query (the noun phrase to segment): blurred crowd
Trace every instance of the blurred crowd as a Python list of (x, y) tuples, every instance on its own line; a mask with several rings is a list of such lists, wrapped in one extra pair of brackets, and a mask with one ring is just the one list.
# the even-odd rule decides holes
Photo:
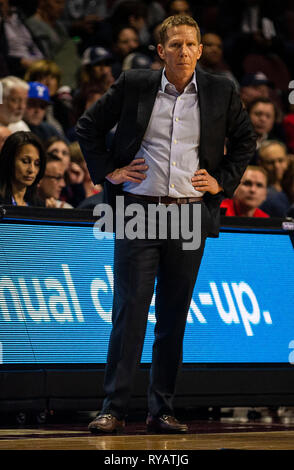
[[(75, 125), (82, 113), (102, 96), (124, 70), (140, 68), (161, 69), (162, 64), (156, 50), (159, 24), (168, 16), (178, 14), (192, 15), (200, 26), (204, 53), (196, 66), (207, 72), (224, 76), (233, 82), (249, 115), (257, 136), (256, 152), (232, 199), (224, 199), (221, 205), (226, 216), (271, 217), (294, 217), (294, 0), (242, 0), (238, 2), (231, 0), (202, 0), (191, 2), (184, 0), (139, 1), (133, 0), (36, 0), (29, 2), (17, 0), (0, 0), (0, 150), (0, 203), (65, 208), (92, 208), (102, 200), (103, 189), (101, 185), (93, 185), (75, 135)], [(107, 147), (111, 147), (115, 127), (107, 136)], [(224, 154), (229, 154), (229, 143), (224, 149)]]

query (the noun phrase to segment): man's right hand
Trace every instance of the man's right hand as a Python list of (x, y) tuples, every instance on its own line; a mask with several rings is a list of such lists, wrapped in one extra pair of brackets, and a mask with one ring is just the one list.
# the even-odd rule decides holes
[(128, 181), (135, 183), (141, 183), (146, 177), (145, 171), (148, 169), (148, 165), (145, 164), (145, 159), (143, 158), (133, 159), (129, 165), (117, 169), (107, 175), (106, 174), (106, 179), (113, 184), (120, 184)]

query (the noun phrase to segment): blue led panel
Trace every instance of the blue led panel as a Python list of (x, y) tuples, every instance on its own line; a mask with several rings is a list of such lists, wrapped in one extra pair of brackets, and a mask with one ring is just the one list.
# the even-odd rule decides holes
[[(102, 363), (106, 361), (108, 340), (111, 328), (111, 310), (113, 287), (113, 239), (96, 240), (92, 227), (18, 224), (1, 223), (0, 228), (0, 363), (6, 364), (15, 363)], [(203, 259), (188, 316), (184, 345), (184, 363), (283, 363), (291, 361), (291, 355), (294, 348), (294, 286), (293, 249), (289, 236), (280, 234), (242, 233), (221, 233), (219, 239), (208, 239)], [(142, 362), (150, 362), (155, 320), (153, 299), (150, 309)]]

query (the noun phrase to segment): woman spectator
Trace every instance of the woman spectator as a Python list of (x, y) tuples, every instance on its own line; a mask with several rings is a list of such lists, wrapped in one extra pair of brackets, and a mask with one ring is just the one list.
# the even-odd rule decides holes
[(60, 159), (64, 165), (64, 169), (66, 172), (69, 168), (70, 162), (70, 152), (69, 147), (66, 141), (58, 136), (54, 136), (50, 138), (45, 142), (45, 149), (47, 153), (55, 155), (59, 161)]
[(18, 131), (9, 136), (4, 143), (0, 156), (0, 203), (9, 205), (26, 206), (44, 206), (44, 203), (40, 201), (36, 194), (37, 186), (44, 173), (46, 161), (45, 153), (41, 141), (31, 132)]

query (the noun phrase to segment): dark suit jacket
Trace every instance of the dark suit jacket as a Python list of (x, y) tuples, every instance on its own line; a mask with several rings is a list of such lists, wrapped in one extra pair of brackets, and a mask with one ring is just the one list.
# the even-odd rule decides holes
[[(121, 192), (121, 187), (110, 183), (104, 179), (107, 174), (117, 168), (122, 167), (130, 163), (138, 152), (150, 118), (157, 92), (161, 82), (161, 71), (141, 70), (125, 71), (103, 97), (86, 111), (84, 115), (79, 119), (76, 129), (76, 133), (94, 183), (104, 183), (105, 201), (113, 205), (115, 196)], [(215, 177), (224, 190), (225, 197), (232, 197), (234, 191), (237, 186), (244, 171), (254, 153), (256, 138), (246, 111), (242, 107), (240, 100), (231, 81), (225, 78), (211, 75), (201, 71), (196, 71), (196, 76), (200, 110), (200, 145), (199, 152), (200, 168), (205, 168), (211, 175)], [(218, 237), (221, 193), (214, 196), (205, 192), (204, 200), (210, 213), (210, 226), (207, 231), (209, 236)], [(108, 152), (105, 142), (106, 133), (118, 122), (112, 148)], [(229, 140), (228, 151), (224, 157), (224, 145), (226, 136)]]

